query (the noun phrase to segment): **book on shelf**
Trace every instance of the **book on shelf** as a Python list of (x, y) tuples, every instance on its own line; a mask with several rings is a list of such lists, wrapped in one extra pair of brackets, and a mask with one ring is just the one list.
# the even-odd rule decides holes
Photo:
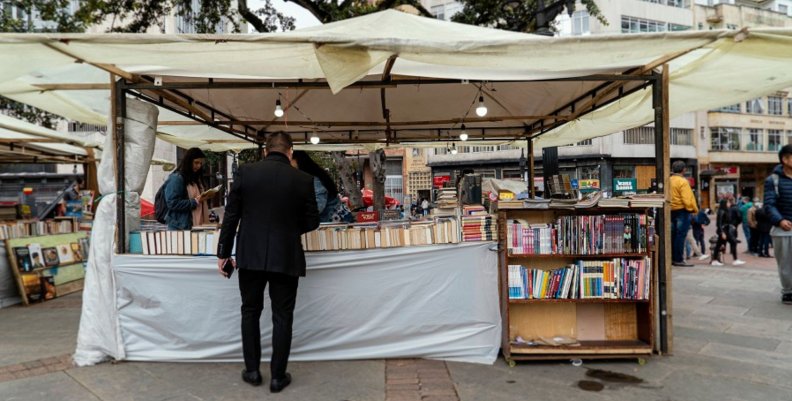
[[(480, 214), (470, 215), (466, 214), (461, 217), (462, 237), (463, 242), (480, 241), (488, 241), (497, 240), (497, 221), (495, 216), (487, 214)], [(476, 209), (475, 214), (483, 210), (483, 206), (481, 209)]]
[(459, 243), (459, 224), (457, 219), (453, 217), (439, 217), (432, 220), (413, 222), (388, 222), (357, 224), (322, 224), (318, 229), (304, 234), (301, 239), (305, 251), (324, 251), (368, 249), (455, 243)]
[(602, 207), (621, 208), (628, 208), (630, 205), (630, 198), (627, 196), (617, 196), (615, 197), (607, 198), (603, 198), (598, 201), (598, 206)]
[(530, 224), (524, 220), (509, 219), (506, 226), (508, 253), (518, 255), (583, 255), (644, 253), (648, 251), (652, 224), (647, 214), (617, 214), (561, 216), (549, 224)]
[(665, 203), (665, 194), (636, 194), (630, 196), (630, 206), (637, 208), (656, 208), (663, 207)]
[[(210, 230), (205, 229), (197, 230), (161, 231), (140, 231), (142, 250), (142, 254), (147, 255), (215, 255), (219, 239), (219, 230), (213, 228)], [(233, 249), (231, 253), (235, 253)]]
[(61, 234), (77, 232), (79, 227), (74, 218), (64, 218), (66, 219), (46, 220), (24, 220), (4, 222), (0, 222), (0, 240), (20, 238), (34, 236), (42, 236), (56, 234)]
[(507, 265), (509, 299), (603, 299), (648, 300), (651, 280), (651, 258), (645, 257), (641, 259), (616, 258), (608, 260), (585, 261), (579, 260), (566, 266), (554, 269), (533, 268), (520, 265)]

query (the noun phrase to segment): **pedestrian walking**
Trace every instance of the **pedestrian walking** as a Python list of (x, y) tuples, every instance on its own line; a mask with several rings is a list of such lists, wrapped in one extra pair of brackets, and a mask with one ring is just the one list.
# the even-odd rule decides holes
[(770, 234), (772, 227), (770, 216), (764, 208), (762, 202), (755, 202), (756, 208), (755, 217), (757, 225), (755, 233), (756, 235), (756, 256), (770, 258), (769, 251), (771, 240)]
[(748, 215), (748, 210), (753, 207), (753, 203), (749, 197), (743, 196), (740, 203), (737, 206), (740, 216), (740, 220), (742, 224), (743, 233), (746, 241), (746, 245), (748, 248), (745, 252), (750, 252), (751, 235), (750, 230), (747, 219)]
[(675, 266), (693, 266), (689, 264), (684, 261), (685, 240), (691, 223), (691, 213), (698, 213), (698, 207), (690, 185), (684, 174), (686, 170), (686, 164), (682, 161), (677, 161), (672, 164), (672, 174), (670, 178), (670, 184), (672, 235), (672, 264)]
[(787, 304), (792, 304), (792, 144), (786, 144), (779, 152), (779, 159), (780, 165), (776, 166), (771, 175), (765, 180), (764, 199), (764, 206), (773, 226), (770, 234), (772, 238), (774, 252), (778, 267), (782, 290), (782, 303)]
[[(293, 150), (291, 137), (283, 132), (273, 134), (266, 140), (266, 156), (264, 160), (240, 166), (229, 194), (217, 250), (218, 268), (225, 277), (223, 268), (227, 260), (239, 270), (239, 287), (242, 300), (241, 315), (241, 328), (245, 368), (242, 372), (242, 379), (255, 387), (263, 382), (259, 369), (261, 359), (260, 318), (263, 308), (263, 294), (268, 283), (273, 325), (270, 392), (279, 392), (291, 383), (292, 376), (286, 371), (291, 347), (293, 318), (299, 277), (306, 274), (306, 264), (300, 235), (319, 227), (319, 218), (312, 176), (289, 165)], [(236, 236), (236, 262), (230, 257)]]
[(713, 259), (711, 264), (717, 266), (722, 266), (723, 264), (721, 249), (728, 243), (733, 259), (732, 265), (737, 266), (745, 264), (745, 262), (739, 259), (737, 255), (737, 225), (735, 224), (740, 222), (739, 210), (735, 209), (732, 199), (721, 199), (716, 222), (717, 226), (717, 241), (713, 253)]
[(761, 207), (759, 202), (755, 200), (750, 208), (746, 211), (746, 219), (744, 227), (748, 227), (750, 231), (750, 234), (748, 246), (748, 252), (755, 256), (760, 256), (758, 251), (760, 238), (757, 228), (758, 225), (756, 216), (757, 212)]
[(704, 226), (708, 226), (710, 224), (710, 220), (707, 214), (704, 210), (699, 210), (699, 212), (695, 215), (691, 221), (691, 225), (694, 238), (701, 250), (702, 254), (706, 255), (705, 259), (710, 256), (708, 255), (704, 239)]

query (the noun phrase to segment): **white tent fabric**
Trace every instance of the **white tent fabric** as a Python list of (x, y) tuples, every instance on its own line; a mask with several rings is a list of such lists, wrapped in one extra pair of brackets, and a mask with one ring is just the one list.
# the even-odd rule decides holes
[[(110, 106), (107, 91), (42, 90), (42, 84), (75, 83), (108, 84), (107, 74), (84, 62), (112, 65), (130, 73), (163, 76), (165, 81), (206, 79), (267, 79), (328, 81), (332, 91), (312, 91), (295, 102), (302, 112), (288, 111), (288, 118), (303, 124), (272, 126), (271, 122), (260, 126), (291, 131), (318, 129), (321, 136), (334, 137), (328, 128), (310, 121), (373, 121), (380, 136), (384, 130), (378, 90), (342, 89), (360, 79), (380, 78), (390, 57), (397, 56), (391, 72), (396, 80), (413, 77), (488, 81), (496, 91), (487, 91), (491, 117), (547, 115), (566, 100), (588, 91), (600, 83), (498, 82), (506, 80), (536, 80), (622, 72), (656, 61), (672, 61), (670, 101), (673, 115), (723, 105), (789, 86), (790, 41), (792, 29), (756, 29), (749, 32), (725, 31), (704, 31), (563, 38), (548, 38), (444, 22), (393, 11), (383, 12), (292, 32), (257, 35), (43, 35), (0, 34), (0, 52), (14, 55), (0, 62), (0, 94), (82, 121), (102, 124)], [(466, 116), (479, 88), (475, 85), (407, 85), (386, 89), (393, 121), (450, 119)], [(585, 116), (539, 139), (537, 147), (573, 142), (648, 123), (651, 112), (646, 91), (623, 99), (598, 113)], [(301, 91), (211, 91), (187, 90), (191, 95), (239, 118), (275, 121), (271, 109), (279, 96), (300, 97)], [(158, 126), (162, 138), (183, 146), (201, 145), (221, 150), (254, 146), (210, 127), (183, 125)], [(472, 120), (467, 125), (469, 129), (510, 124)], [(187, 117), (162, 115), (160, 121), (184, 121)], [(511, 120), (518, 127), (531, 122), (528, 118)], [(427, 131), (423, 140), (443, 141)], [(443, 129), (459, 129), (458, 123), (448, 123)], [(512, 140), (520, 135), (519, 129), (510, 132)]]
[[(64, 141), (64, 143), (41, 143), (31, 142), (32, 146), (54, 154), (85, 156), (87, 154), (84, 147), (91, 147), (95, 145), (94, 143), (43, 127), (5, 115), (0, 114), (0, 138), (5, 139), (19, 139), (21, 144), (26, 140), (40, 138), (45, 138)], [(66, 143), (73, 143), (78, 146), (67, 144)]]
[[(117, 194), (115, 178), (115, 152), (106, 152), (100, 163), (98, 171), (99, 189), (102, 196), (95, 213), (83, 292), (82, 311), (77, 341), (77, 346), (73, 359), (78, 366), (90, 365), (100, 362), (110, 356), (119, 359), (124, 358), (124, 348), (121, 342), (116, 305), (115, 280), (111, 267), (113, 262), (116, 224), (116, 200)], [(129, 100), (127, 104), (127, 117), (125, 121), (125, 187), (127, 192), (125, 196), (126, 224), (127, 231), (139, 229), (140, 211), (140, 193), (143, 189), (154, 150), (155, 129), (158, 111), (156, 107), (141, 101)], [(114, 149), (111, 135), (107, 135), (104, 149)]]
[[(319, 252), (306, 254), (308, 269), (306, 277), (300, 280), (296, 305), (291, 360), (306, 361), (414, 357), (492, 364), (500, 349), (501, 329), (498, 294), (497, 253), (490, 250), (492, 242), (475, 242), (462, 244), (338, 252)], [(126, 359), (136, 361), (225, 362), (242, 360), (240, 333), (239, 296), (237, 277), (227, 280), (218, 275), (215, 257), (116, 255), (113, 260), (118, 296), (118, 313)], [(271, 332), (269, 298), (265, 297), (264, 312), (261, 317), (263, 360), (269, 360)]]

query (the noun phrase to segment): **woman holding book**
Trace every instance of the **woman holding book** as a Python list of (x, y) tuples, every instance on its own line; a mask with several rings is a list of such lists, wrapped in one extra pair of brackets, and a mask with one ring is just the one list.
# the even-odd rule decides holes
[(340, 201), (338, 189), (334, 181), (327, 171), (316, 163), (306, 152), (297, 150), (293, 152), (291, 163), (294, 167), (314, 177), (314, 187), (316, 198), (317, 208), (319, 212), (320, 222), (352, 222), (351, 212), (346, 209)]
[(167, 222), (169, 230), (189, 230), (194, 226), (201, 225), (208, 221), (208, 208), (202, 195), (204, 187), (201, 181), (202, 169), (205, 162), (205, 155), (199, 148), (190, 148), (180, 162), (176, 171), (168, 177), (164, 193), (168, 211)]

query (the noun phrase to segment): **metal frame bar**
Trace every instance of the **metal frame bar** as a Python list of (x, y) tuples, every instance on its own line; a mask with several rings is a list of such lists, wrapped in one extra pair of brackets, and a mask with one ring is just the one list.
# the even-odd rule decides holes
[[(657, 192), (666, 194), (665, 182), (668, 178), (668, 167), (667, 160), (670, 156), (670, 147), (668, 133), (669, 129), (668, 125), (667, 102), (667, 69), (667, 64), (662, 73), (654, 72), (655, 78), (652, 82), (652, 105), (654, 112), (655, 151)], [(656, 216), (655, 225), (656, 233), (663, 229), (662, 235), (658, 235), (656, 256), (658, 264), (658, 292), (657, 297), (659, 304), (659, 314), (658, 319), (659, 331), (660, 353), (669, 353), (668, 330), (669, 323), (668, 318), (667, 269), (667, 250), (669, 242), (667, 225), (672, 223), (669, 218), (670, 212), (669, 207), (666, 203)]]
[(116, 196), (117, 218), (116, 224), (117, 230), (116, 242), (117, 253), (126, 253), (126, 230), (125, 207), (126, 190), (125, 185), (125, 141), (126, 97), (127, 88), (125, 79), (121, 78), (115, 81), (113, 94), (114, 108), (113, 107), (114, 115), (112, 121), (114, 125), (113, 137), (116, 148)]

